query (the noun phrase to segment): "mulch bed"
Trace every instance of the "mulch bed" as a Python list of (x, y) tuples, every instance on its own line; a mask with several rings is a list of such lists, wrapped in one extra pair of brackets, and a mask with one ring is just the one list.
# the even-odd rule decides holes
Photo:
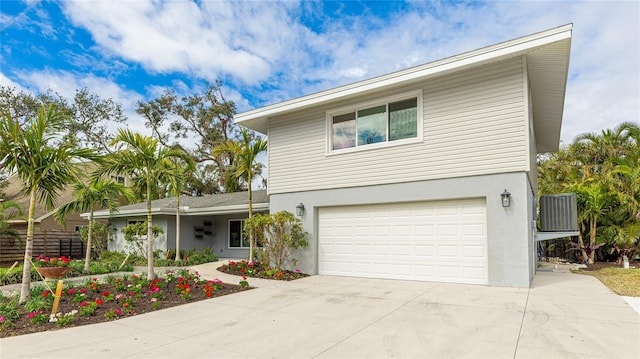
[(275, 278), (272, 276), (265, 275), (259, 272), (254, 274), (249, 274), (245, 272), (241, 272), (237, 270), (234, 270), (224, 266), (222, 266), (217, 268), (218, 271), (228, 274), (239, 276), (244, 276), (253, 278), (257, 278), (273, 280), (280, 280), (289, 281), (298, 279), (310, 276), (304, 273), (287, 270), (280, 272), (281, 274), (279, 278)]
[[(583, 271), (594, 271), (605, 268), (609, 268), (613, 267), (618, 268), (623, 268), (623, 264), (618, 264), (618, 262), (597, 262), (592, 264), (588, 264), (586, 268), (582, 268)], [(631, 262), (629, 267), (633, 267), (638, 268), (640, 265), (640, 263), (636, 262)]]
[[(222, 288), (214, 291), (212, 297), (207, 297), (203, 291), (203, 285), (191, 290), (191, 296), (190, 300), (185, 300), (175, 290), (176, 283), (167, 283), (167, 287), (162, 290), (163, 296), (159, 309), (152, 308), (152, 303), (148, 297), (142, 298), (134, 302), (133, 307), (134, 312), (130, 314), (125, 314), (118, 319), (123, 318), (190, 303), (231, 294), (251, 289), (250, 287), (241, 287), (237, 285), (222, 283)], [(99, 305), (93, 314), (88, 316), (80, 316), (76, 313), (75, 320), (71, 324), (59, 327), (54, 323), (47, 322), (40, 324), (33, 324), (26, 314), (21, 316), (15, 323), (15, 327), (7, 329), (0, 330), (0, 338), (52, 330), (57, 330), (61, 329), (105, 322), (115, 319), (106, 319), (104, 314), (111, 310), (123, 310), (122, 305), (115, 300), (110, 301), (104, 301), (103, 304)], [(95, 301), (103, 298), (100, 292), (122, 293), (122, 291), (117, 291), (112, 284), (103, 283), (98, 292), (86, 291), (86, 302)], [(66, 295), (61, 296), (58, 312), (67, 313), (74, 309), (78, 309), (78, 304), (71, 301), (72, 296)]]

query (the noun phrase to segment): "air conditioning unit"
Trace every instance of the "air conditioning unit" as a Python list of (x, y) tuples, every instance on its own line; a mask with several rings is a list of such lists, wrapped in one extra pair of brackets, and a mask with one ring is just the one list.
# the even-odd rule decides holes
[(566, 194), (546, 195), (540, 197), (540, 212), (541, 232), (555, 232), (578, 231), (577, 200), (575, 193)]

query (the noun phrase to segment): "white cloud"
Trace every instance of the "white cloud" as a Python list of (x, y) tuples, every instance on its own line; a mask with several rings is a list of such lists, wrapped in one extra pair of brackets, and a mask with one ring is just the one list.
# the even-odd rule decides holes
[(204, 2), (199, 6), (194, 2), (170, 2), (142, 1), (119, 2), (116, 6), (110, 2), (78, 2), (64, 2), (63, 9), (73, 23), (87, 29), (97, 43), (110, 53), (131, 61), (139, 62), (152, 72), (179, 72), (195, 74), (199, 77), (211, 80), (229, 75), (250, 84), (255, 84), (267, 78), (271, 70), (270, 62), (279, 60), (287, 50), (285, 38), (289, 36), (287, 27), (289, 2), (268, 3), (264, 2), (246, 3)]
[[(94, 62), (93, 68), (109, 69), (119, 73), (127, 71), (127, 66), (140, 64), (147, 72), (176, 75), (172, 85), (179, 93), (187, 93), (200, 79), (225, 81), (225, 96), (235, 102), (240, 110), (289, 99), (420, 64), (569, 23), (574, 23), (573, 44), (562, 137), (568, 143), (578, 134), (612, 127), (623, 121), (640, 121), (640, 48), (640, 2), (497, 2), (477, 3), (413, 2), (401, 7), (388, 3), (390, 15), (382, 19), (367, 11), (357, 16), (344, 15), (341, 8), (335, 13), (323, 12), (323, 3), (210, 1), (190, 2), (140, 0), (116, 2), (71, 1), (62, 3), (63, 12), (75, 25), (85, 28), (97, 43), (91, 55), (63, 53), (66, 59), (79, 66)], [(111, 81), (94, 77), (79, 77), (68, 72), (44, 70), (22, 77), (34, 83), (50, 83), (69, 92), (84, 86), (120, 101), (131, 110), (140, 96)], [(147, 96), (158, 97), (165, 87), (150, 83), (146, 86)], [(310, 28), (300, 19), (311, 19), (318, 26)], [(44, 15), (38, 23), (48, 23), (49, 19)]]
[(11, 88), (15, 88), (19, 91), (28, 91), (27, 89), (20, 84), (7, 77), (4, 73), (0, 72), (0, 85)]

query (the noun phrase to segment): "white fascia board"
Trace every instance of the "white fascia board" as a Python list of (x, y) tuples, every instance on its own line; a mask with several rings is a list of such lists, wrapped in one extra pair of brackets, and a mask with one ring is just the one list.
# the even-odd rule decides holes
[[(195, 215), (209, 215), (230, 214), (244, 212), (248, 212), (248, 204), (240, 204), (242, 205), (237, 205), (221, 206), (213, 207), (195, 208), (186, 210), (181, 212), (184, 216)], [(253, 210), (256, 211), (269, 210), (269, 203), (253, 203)]]
[[(248, 204), (242, 204), (240, 205), (220, 206), (196, 208), (182, 209), (179, 213), (184, 216), (209, 215), (230, 214), (244, 212), (248, 212)], [(146, 209), (135, 209), (133, 210), (126, 210), (112, 213), (110, 216), (108, 211), (99, 211), (94, 213), (94, 218), (112, 218), (123, 217), (146, 216), (147, 212)], [(175, 215), (176, 211), (172, 208), (152, 208), (151, 213), (154, 215)], [(257, 211), (269, 210), (269, 203), (253, 203), (253, 209)], [(89, 213), (82, 213), (80, 217), (88, 218)]]
[(409, 81), (414, 81), (445, 72), (464, 69), (471, 66), (477, 66), (483, 63), (522, 55), (533, 49), (555, 42), (571, 38), (572, 23), (557, 28), (534, 34), (475, 50), (404, 70), (366, 80), (283, 102), (234, 115), (234, 121), (238, 124), (250, 127), (263, 133), (266, 128), (265, 122), (270, 117), (301, 109), (307, 107), (322, 104), (354, 95), (360, 94)]
[[(147, 212), (146, 208), (144, 209), (136, 209), (126, 210), (115, 212), (110, 213), (109, 211), (100, 211), (94, 212), (94, 218), (97, 219), (110, 218), (123, 217), (142, 216), (146, 216)], [(151, 208), (151, 215), (162, 214), (169, 211), (163, 208)], [(84, 219), (88, 219), (90, 213), (83, 213), (79, 215)]]

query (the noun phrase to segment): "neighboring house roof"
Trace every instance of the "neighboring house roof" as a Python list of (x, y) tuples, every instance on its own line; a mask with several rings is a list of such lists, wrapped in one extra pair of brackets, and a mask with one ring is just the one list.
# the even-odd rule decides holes
[[(181, 215), (187, 216), (194, 215), (210, 215), (240, 213), (248, 212), (248, 196), (247, 192), (236, 192), (232, 193), (216, 194), (196, 197), (188, 196), (181, 196), (180, 201)], [(94, 212), (94, 218), (125, 217), (130, 217), (146, 215), (147, 211), (147, 202), (140, 202), (138, 203), (120, 207), (118, 212), (110, 215), (108, 210), (103, 210)], [(151, 211), (153, 215), (161, 214), (168, 215), (175, 215), (176, 211), (176, 197), (165, 198), (151, 201)], [(252, 192), (253, 196), (252, 201), (253, 210), (258, 211), (268, 210), (269, 206), (269, 197), (265, 190), (257, 190)], [(81, 216), (86, 219), (89, 214), (84, 212)]]
[[(5, 200), (13, 200), (20, 204), (24, 213), (24, 218), (10, 220), (7, 222), (14, 224), (26, 224), (28, 215), (30, 198), (28, 194), (23, 192), (23, 183), (17, 175), (13, 175), (8, 180), (8, 184), (5, 190)], [(73, 200), (73, 184), (68, 184), (63, 190), (59, 192), (55, 202), (56, 207), (52, 210), (47, 210), (44, 204), (36, 201), (34, 217), (34, 221), (38, 223), (53, 215), (59, 207)], [(89, 173), (95, 168), (95, 164), (87, 162), (81, 165), (87, 167), (81, 171), (84, 173)]]
[(338, 100), (343, 100), (390, 88), (408, 85), (431, 78), (507, 59), (526, 55), (528, 72), (530, 81), (538, 153), (558, 150), (563, 112), (570, 53), (572, 24), (559, 27), (483, 48), (411, 68), (321, 92), (241, 113), (233, 116), (236, 123), (267, 135), (270, 118), (287, 114), (314, 106), (327, 105)]

